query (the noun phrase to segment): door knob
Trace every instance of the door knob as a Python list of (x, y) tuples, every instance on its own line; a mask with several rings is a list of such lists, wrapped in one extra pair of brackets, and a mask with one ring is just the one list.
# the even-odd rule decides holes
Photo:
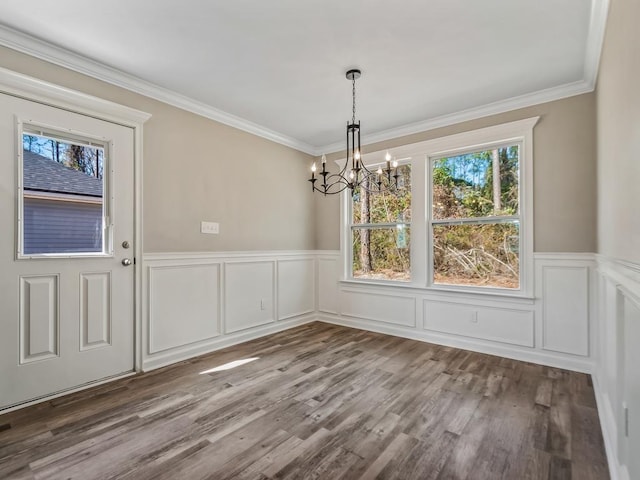
[(121, 263), (125, 266), (130, 266), (132, 263), (131, 259), (127, 258), (124, 258)]

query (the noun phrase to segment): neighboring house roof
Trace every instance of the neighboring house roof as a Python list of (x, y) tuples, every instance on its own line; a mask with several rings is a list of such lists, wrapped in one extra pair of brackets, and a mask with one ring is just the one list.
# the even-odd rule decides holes
[(25, 190), (102, 197), (103, 191), (102, 181), (98, 179), (32, 152), (25, 150), (23, 152), (23, 187)]

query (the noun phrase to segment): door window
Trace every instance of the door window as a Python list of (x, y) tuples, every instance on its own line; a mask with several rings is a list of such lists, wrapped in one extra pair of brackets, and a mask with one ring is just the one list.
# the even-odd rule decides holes
[(106, 234), (108, 202), (105, 201), (107, 152), (106, 145), (91, 140), (60, 135), (55, 132), (24, 126), (22, 134), (22, 154), (20, 182), (20, 229), (19, 256), (50, 255), (68, 255), (81, 254), (86, 255), (105, 254), (108, 250), (108, 239)]

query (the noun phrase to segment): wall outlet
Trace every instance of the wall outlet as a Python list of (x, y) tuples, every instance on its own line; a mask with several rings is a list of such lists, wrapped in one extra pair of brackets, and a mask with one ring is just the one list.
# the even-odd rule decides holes
[(208, 222), (202, 221), (201, 224), (201, 233), (206, 234), (219, 234), (219, 223), (215, 222)]

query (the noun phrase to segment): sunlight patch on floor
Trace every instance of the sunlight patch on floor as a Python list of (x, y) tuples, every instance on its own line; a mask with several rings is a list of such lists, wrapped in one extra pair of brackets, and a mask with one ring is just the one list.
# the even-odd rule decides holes
[(259, 359), (259, 357), (254, 357), (232, 361), (222, 365), (200, 372), (200, 374), (207, 374), (229, 370), (241, 366)]

